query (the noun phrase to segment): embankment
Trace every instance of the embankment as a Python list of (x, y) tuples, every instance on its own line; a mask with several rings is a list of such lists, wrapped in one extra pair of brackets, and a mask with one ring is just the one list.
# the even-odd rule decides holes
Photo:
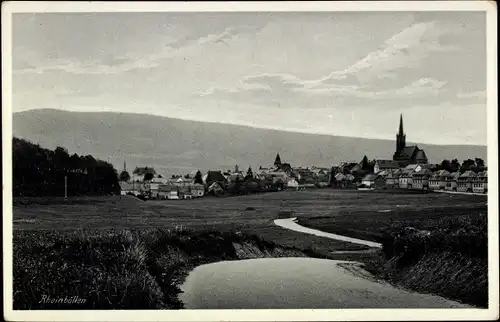
[[(51, 231), (14, 231), (14, 275), (14, 310), (31, 309), (180, 309), (182, 305), (177, 296), (180, 291), (178, 286), (190, 270), (199, 265), (226, 260), (272, 257), (302, 257), (307, 255), (298, 249), (281, 247), (252, 235), (246, 235), (236, 232), (200, 232), (157, 230), (140, 231), (76, 231), (71, 232)], [(75, 298), (83, 299), (84, 303), (57, 303), (58, 299)], [(43, 300), (45, 296), (57, 302), (53, 304)]]
[(428, 222), (428, 229), (424, 230), (401, 226), (388, 228), (384, 232), (382, 253), (378, 258), (367, 260), (365, 268), (371, 273), (396, 285), (422, 293), (430, 293), (480, 307), (488, 307), (488, 271), (487, 248), (487, 214), (470, 214)]

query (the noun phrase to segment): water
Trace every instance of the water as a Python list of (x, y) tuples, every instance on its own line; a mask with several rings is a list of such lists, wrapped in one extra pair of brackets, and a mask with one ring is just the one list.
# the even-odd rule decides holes
[(467, 306), (435, 296), (408, 292), (371, 279), (369, 273), (358, 268), (358, 274), (341, 266), (356, 264), (351, 262), (306, 258), (267, 258), (236, 261), (222, 262), (199, 266), (192, 271), (181, 288), (183, 292), (179, 296), (186, 309), (265, 309), (358, 308), (454, 308)]
[(364, 240), (349, 237), (330, 233), (325, 232), (318, 230), (313, 229), (302, 226), (296, 223), (296, 218), (289, 218), (285, 219), (277, 219), (273, 222), (280, 227), (295, 231), (314, 235), (347, 242), (365, 245), (371, 247), (380, 248), (382, 247), (380, 243)]

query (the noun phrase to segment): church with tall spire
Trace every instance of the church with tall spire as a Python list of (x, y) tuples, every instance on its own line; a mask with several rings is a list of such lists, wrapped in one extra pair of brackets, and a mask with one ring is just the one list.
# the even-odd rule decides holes
[(406, 146), (406, 135), (404, 132), (403, 121), (403, 117), (401, 113), (400, 118), (399, 130), (396, 136), (396, 150), (393, 156), (393, 160), (398, 162), (400, 166), (404, 167), (410, 164), (427, 164), (428, 160), (424, 150), (420, 149), (417, 145), (410, 146)]

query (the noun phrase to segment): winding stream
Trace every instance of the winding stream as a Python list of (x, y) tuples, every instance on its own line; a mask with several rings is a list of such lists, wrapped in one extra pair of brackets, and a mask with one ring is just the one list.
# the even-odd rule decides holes
[[(397, 288), (385, 282), (378, 281), (357, 262), (309, 258), (264, 258), (244, 260), (219, 262), (196, 267), (181, 286), (182, 293), (178, 295), (186, 309), (312, 309), (361, 308), (471, 308), (469, 306), (434, 295), (422, 294)], [(381, 244), (369, 241), (323, 232), (298, 225), (295, 218), (274, 220), (275, 225), (295, 231), (368, 246), (373, 248), (380, 248)]]
[(275, 224), (283, 228), (295, 231), (318, 236), (352, 243), (365, 245), (370, 247), (381, 248), (382, 246), (380, 243), (359, 239), (349, 237), (330, 233), (325, 232), (318, 230), (305, 227), (297, 224), (297, 218), (288, 218), (286, 219), (278, 219), (274, 220)]
[(181, 288), (183, 292), (179, 296), (186, 309), (281, 309), (360, 308), (456, 308), (468, 306), (436, 296), (416, 293), (396, 288), (386, 283), (378, 282), (369, 277), (370, 273), (356, 274), (362, 268), (346, 269), (357, 264), (351, 262), (309, 258), (265, 258), (259, 259), (220, 262), (196, 267), (189, 275)]

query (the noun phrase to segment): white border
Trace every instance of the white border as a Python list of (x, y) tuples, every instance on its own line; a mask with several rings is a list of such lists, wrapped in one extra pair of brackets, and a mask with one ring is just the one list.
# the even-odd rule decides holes
[[(497, 158), (498, 154), (497, 136), (498, 132), (497, 115), (497, 24), (496, 3), (492, 1), (380, 1), (366, 2), (362, 1), (326, 2), (189, 2), (78, 2), (20, 1), (18, 2), (2, 2), (2, 102), (3, 188), (4, 302), (5, 320), (44, 321), (208, 321), (338, 321), (347, 320), (358, 321), (377, 320), (381, 321), (402, 320), (497, 320), (499, 315), (498, 258), (498, 170)], [(10, 54), (12, 38), (12, 13), (30, 12), (138, 12), (151, 12), (174, 11), (180, 12), (235, 11), (255, 12), (259, 11), (278, 12), (311, 11), (483, 11), (487, 13), (487, 145), (489, 173), (488, 209), (489, 299), (489, 309), (366, 309), (290, 310), (190, 310), (168, 311), (153, 310), (107, 311), (12, 311), (12, 175), (11, 171), (12, 133), (12, 108), (11, 104), (12, 86), (12, 58)]]

